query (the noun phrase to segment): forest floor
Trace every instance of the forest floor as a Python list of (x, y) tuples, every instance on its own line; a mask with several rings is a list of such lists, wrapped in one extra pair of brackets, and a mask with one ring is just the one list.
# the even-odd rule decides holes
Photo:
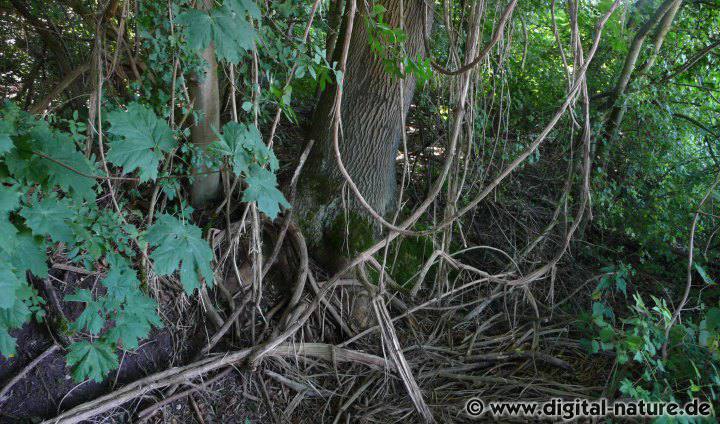
[[(541, 320), (509, 311), (518, 308), (517, 299), (511, 304), (496, 295), (482, 295), (483, 289), (437, 306), (425, 305), (395, 323), (398, 339), (426, 400), (432, 409), (451, 420), (461, 422), (467, 419), (462, 412), (462, 401), (468, 397), (542, 399), (560, 396), (599, 396), (603, 390), (613, 363), (613, 357), (591, 356), (580, 346), (570, 318), (559, 313)], [(93, 422), (126, 422), (139, 415), (146, 422), (180, 423), (313, 422), (348, 422), (361, 417), (375, 422), (401, 422), (414, 413), (401, 380), (389, 372), (310, 359), (300, 356), (266, 358), (254, 371), (240, 365), (223, 375), (208, 375), (190, 396), (146, 396), (143, 400), (94, 418)], [(15, 385), (3, 403), (2, 422), (24, 422), (50, 418), (65, 410), (147, 375), (189, 362), (192, 356), (215, 329), (211, 323), (198, 319), (195, 328), (187, 328), (192, 318), (204, 316), (198, 307), (189, 307), (167, 321), (171, 324), (153, 333), (136, 352), (124, 354), (119, 371), (101, 383), (74, 383), (60, 351), (56, 350)], [(18, 334), (18, 355), (0, 367), (0, 381), (6, 381), (54, 344), (46, 328), (32, 323)], [(342, 338), (336, 323), (324, 309), (295, 337), (295, 341), (336, 343)], [(371, 332), (350, 345), (353, 349), (384, 356), (378, 332)], [(89, 282), (68, 271), (52, 270), (55, 277), (65, 282), (64, 292)], [(234, 340), (216, 350), (221, 351), (252, 345), (252, 340)], [(262, 308), (267, 311), (278, 297), (269, 282), (269, 292)], [(478, 313), (471, 298), (481, 299), (494, 298), (494, 302), (481, 302), (485, 310)], [(574, 264), (574, 274), (558, 271), (558, 285), (579, 272)], [(359, 400), (345, 411), (344, 403), (353, 396)], [(68, 316), (79, 313), (64, 301)], [(400, 296), (396, 305), (400, 310), (407, 299)], [(246, 319), (240, 325), (246, 329), (252, 320)], [(394, 317), (402, 312), (396, 308), (391, 308)], [(471, 312), (479, 316), (468, 321)], [(568, 287), (580, 285), (568, 282)]]
[[(446, 268), (414, 296), (401, 289), (386, 305), (391, 321), (373, 321), (367, 330), (357, 325), (351, 312), (359, 281), (345, 279), (286, 343), (291, 354), (270, 355), (251, 367), (239, 362), (203, 375), (186, 387), (164, 386), (93, 418), (89, 422), (211, 423), (300, 422), (405, 422), (417, 419), (417, 411), (403, 379), (394, 371), (385, 343), (388, 338), (398, 343), (428, 407), (446, 422), (465, 422), (464, 403), (468, 398), (542, 400), (557, 397), (599, 397), (607, 384), (615, 358), (608, 355), (590, 355), (580, 342), (575, 312), (586, 310), (594, 285), (587, 283), (600, 272), (592, 262), (584, 264), (570, 252), (555, 271), (550, 293), (533, 288), (516, 290)], [(78, 385), (72, 379), (61, 349), (55, 349), (12, 387), (5, 399), (0, 399), (0, 423), (33, 422), (44, 420), (143, 378), (194, 362), (230, 313), (187, 298), (173, 279), (163, 279), (151, 288), (160, 303), (165, 328), (153, 331), (137, 351), (121, 354), (121, 367), (101, 383), (87, 381)], [(218, 357), (252, 347), (287, 328), (297, 316), (284, 317), (282, 313), (293, 281), (297, 257), (284, 253), (264, 282), (260, 305), (246, 305), (231, 331), (212, 350)], [(31, 324), (18, 333), (18, 355), (0, 364), (0, 383), (5, 384), (55, 343), (45, 325)], [(520, 200), (516, 210), (488, 209), (477, 214), (492, 217), (481, 224), (475, 221), (473, 231), (486, 239), (472, 241), (480, 245), (503, 245), (506, 235), (497, 231), (504, 219), (542, 220), (553, 213), (549, 207), (528, 207)], [(53, 268), (51, 275), (58, 299), (81, 288), (89, 288), (97, 283), (97, 276)], [(243, 291), (227, 263), (218, 272), (225, 290), (209, 290), (210, 304), (230, 306), (228, 292), (234, 304), (251, 297)], [(285, 146), (298, 146), (277, 153), (287, 166), (279, 178), (289, 180), (304, 142), (296, 127), (282, 124), (278, 134)], [(474, 251), (455, 258), (491, 274), (501, 272), (507, 261), (490, 253)], [(242, 274), (248, 265), (249, 241), (243, 240), (235, 252)], [(304, 355), (301, 346), (314, 343), (329, 347), (328, 354)], [(82, 309), (76, 303), (60, 302), (66, 318), (75, 319)], [(310, 281), (303, 307), (309, 307), (323, 281)], [(360, 354), (368, 360), (356, 363), (339, 359), (342, 355)], [(311, 259), (310, 268), (318, 280), (328, 277)], [(379, 367), (368, 366), (368, 361), (384, 363)], [(554, 307), (566, 302), (563, 311)]]

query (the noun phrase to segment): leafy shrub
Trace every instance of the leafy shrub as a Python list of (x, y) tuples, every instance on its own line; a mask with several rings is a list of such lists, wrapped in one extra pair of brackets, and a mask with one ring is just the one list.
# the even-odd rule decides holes
[[(720, 378), (718, 349), (720, 340), (720, 308), (702, 306), (695, 322), (688, 318), (672, 326), (668, 339), (665, 335), (672, 322), (672, 312), (665, 300), (652, 296), (652, 304), (646, 304), (641, 295), (636, 293), (626, 315), (620, 318), (605, 301), (608, 294), (613, 291), (625, 292), (628, 278), (635, 273), (631, 267), (623, 264), (616, 268), (606, 268), (605, 271), (617, 270), (604, 275), (597, 287), (589, 324), (591, 338), (583, 341), (592, 353), (607, 351), (614, 352), (618, 366), (612, 376), (612, 381), (619, 384), (619, 392), (634, 399), (649, 401), (675, 401), (680, 403), (696, 398), (717, 402), (720, 388)], [(663, 359), (662, 348), (667, 343), (668, 349), (667, 358)]]
[[(101, 291), (81, 289), (66, 297), (66, 301), (84, 304), (82, 311), (67, 330), (76, 335), (86, 334), (87, 339), (74, 342), (69, 346), (67, 359), (76, 380), (92, 379), (99, 381), (119, 366), (115, 349), (135, 349), (153, 328), (162, 327), (157, 302), (145, 293), (145, 281), (141, 281), (133, 265), (139, 253), (150, 247), (150, 267), (158, 276), (178, 273), (184, 290), (190, 295), (204, 283), (213, 284), (213, 253), (199, 228), (187, 220), (188, 207), (180, 217), (162, 213), (145, 232), (130, 223), (128, 208), (118, 210), (101, 208), (96, 200), (105, 179), (94, 157), (88, 158), (79, 148), (77, 131), (84, 125), (71, 121), (71, 133), (64, 132), (8, 103), (0, 111), (0, 247), (5, 253), (0, 260), (0, 354), (7, 356), (15, 354), (15, 340), (9, 333), (32, 319), (43, 320), (45, 301), (28, 282), (27, 272), (38, 278), (48, 278), (47, 249), (64, 252), (68, 259), (101, 273)], [(147, 106), (131, 102), (125, 111), (117, 110), (106, 114), (110, 125), (107, 132), (110, 139), (107, 160), (126, 175), (135, 174), (138, 182), (160, 182), (161, 161), (178, 146), (178, 135)], [(290, 207), (277, 186), (275, 172), (279, 165), (272, 151), (264, 145), (256, 127), (229, 123), (212, 149), (218, 160), (227, 162), (247, 183), (243, 200), (257, 203), (260, 210), (272, 218), (278, 214), (281, 206)]]

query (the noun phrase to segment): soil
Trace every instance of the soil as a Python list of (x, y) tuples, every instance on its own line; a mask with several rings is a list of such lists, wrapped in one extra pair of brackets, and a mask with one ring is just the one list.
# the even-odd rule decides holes
[[(18, 423), (33, 422), (56, 416), (59, 411), (67, 409), (112, 390), (114, 386), (119, 386), (171, 366), (174, 358), (172, 335), (168, 329), (160, 329), (152, 332), (135, 352), (118, 352), (121, 363), (119, 370), (112, 373), (101, 383), (89, 381), (79, 384), (72, 379), (70, 369), (66, 367), (65, 353), (62, 349), (56, 350), (13, 386), (4, 399), (0, 399), (0, 423)], [(15, 356), (11, 358), (0, 357), (0, 388), (54, 343), (46, 324), (32, 321), (10, 334), (17, 339), (17, 351)], [(84, 278), (74, 273), (52, 269), (50, 273), (58, 299), (62, 299), (68, 294), (81, 287), (89, 288), (96, 283), (96, 277)], [(76, 318), (82, 311), (82, 304), (61, 301), (62, 312), (70, 319)]]
[[(113, 387), (122, 385), (167, 367), (173, 355), (171, 335), (167, 330), (160, 330), (153, 333), (137, 351), (121, 354), (122, 363), (119, 371), (113, 373), (101, 384), (90, 380), (77, 385), (72, 378), (61, 350), (55, 352), (46, 358), (27, 375), (13, 386), (8, 396), (0, 401), (0, 423), (25, 423), (53, 417), (60, 411), (70, 408), (89, 399), (111, 391)], [(47, 334), (47, 329), (41, 324), (32, 323), (26, 325), (14, 334), (17, 339), (17, 356), (8, 360), (0, 359), (0, 384), (4, 385), (34, 359), (52, 345), (52, 340)]]

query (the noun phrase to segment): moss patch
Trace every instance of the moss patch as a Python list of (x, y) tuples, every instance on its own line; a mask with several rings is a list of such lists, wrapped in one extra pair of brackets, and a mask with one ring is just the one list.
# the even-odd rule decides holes
[(338, 214), (326, 228), (323, 239), (323, 243), (325, 247), (341, 255), (349, 256), (350, 257), (372, 246), (375, 240), (373, 224), (370, 220), (354, 212), (348, 212), (347, 214), (343, 213)]
[[(409, 237), (401, 240), (398, 245), (391, 251), (391, 255), (396, 253), (396, 256), (389, 258), (389, 260), (395, 259), (390, 272), (391, 277), (400, 285), (404, 285), (420, 271), (433, 252), (433, 244), (431, 239), (427, 237)], [(425, 279), (433, 279), (432, 272)]]

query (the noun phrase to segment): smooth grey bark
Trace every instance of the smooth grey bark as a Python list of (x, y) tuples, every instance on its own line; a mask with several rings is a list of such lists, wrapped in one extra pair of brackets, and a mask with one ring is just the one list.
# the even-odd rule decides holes
[[(216, 59), (214, 46), (212, 42), (201, 54), (202, 58), (206, 63), (205, 74), (196, 76), (192, 84), (191, 89), (194, 102), (193, 108), (200, 112), (200, 118), (191, 128), (191, 142), (203, 151), (216, 139), (212, 128), (220, 129), (220, 101)], [(201, 174), (195, 177), (191, 187), (191, 204), (197, 208), (203, 207), (219, 197), (221, 188), (219, 172), (215, 172), (202, 164), (194, 169), (194, 173)], [(212, 7), (212, 0), (205, 0), (201, 7), (206, 9)]]

